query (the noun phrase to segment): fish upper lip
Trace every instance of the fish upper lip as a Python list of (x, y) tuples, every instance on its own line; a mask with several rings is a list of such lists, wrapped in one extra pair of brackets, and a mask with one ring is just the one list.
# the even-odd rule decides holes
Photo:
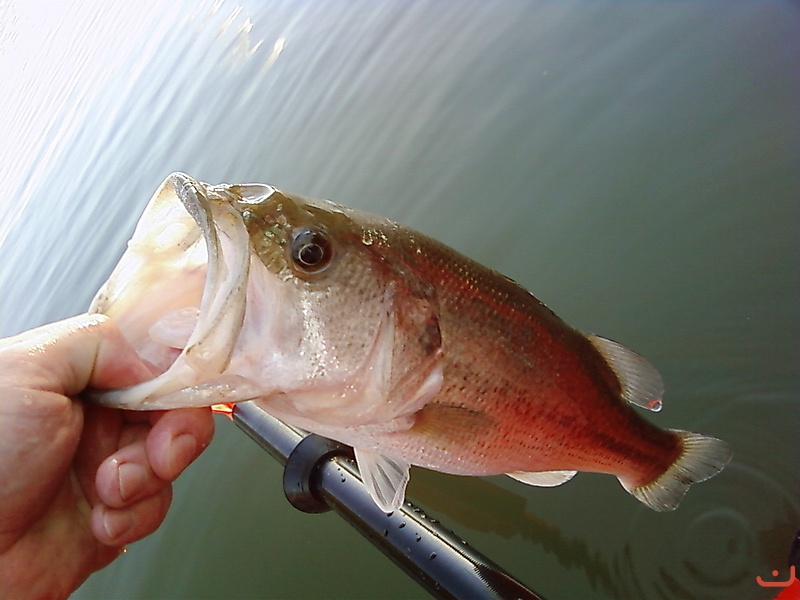
[[(183, 352), (186, 362), (197, 371), (221, 373), (228, 365), (243, 320), (249, 267), (249, 242), (241, 215), (228, 199), (215, 192), (215, 188), (197, 181), (184, 173), (175, 173), (171, 177), (175, 193), (201, 230), (206, 240), (208, 255), (206, 280), (200, 305), (200, 318)], [(231, 241), (227, 244), (222, 241), (225, 236)]]
[(240, 212), (244, 212), (250, 207), (262, 204), (269, 201), (273, 195), (282, 193), (277, 188), (269, 184), (258, 183), (230, 184), (222, 183), (214, 185), (199, 181), (183, 172), (175, 172), (168, 179), (172, 179), (175, 192), (189, 212), (194, 216), (193, 212), (198, 204), (207, 204), (211, 202), (212, 198), (229, 203)]
[(200, 182), (183, 173), (178, 172), (171, 175), (168, 179), (171, 183), (175, 194), (200, 228), (203, 233), (207, 232), (207, 228), (213, 226), (213, 223), (209, 221), (203, 213), (207, 214), (210, 210), (210, 200), (206, 191), (206, 186)]
[(232, 186), (218, 186), (213, 189), (216, 191), (220, 188), (224, 195), (230, 196), (231, 201), (238, 210), (245, 211), (250, 207), (256, 205), (260, 205), (268, 201), (276, 194), (280, 194), (279, 190), (273, 186), (268, 184), (254, 183), (249, 183)]

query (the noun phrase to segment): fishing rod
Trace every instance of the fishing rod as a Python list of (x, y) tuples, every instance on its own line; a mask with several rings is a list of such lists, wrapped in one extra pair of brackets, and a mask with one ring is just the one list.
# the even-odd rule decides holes
[(306, 513), (336, 512), (436, 598), (451, 599), (466, 598), (542, 600), (540, 596), (435, 520), (429, 518), (410, 502), (391, 514), (384, 513), (374, 502), (364, 486), (354, 461), (352, 448), (314, 434), (309, 434), (288, 425), (270, 415), (251, 402), (241, 402), (233, 406), (231, 418), (241, 429), (284, 466), (283, 483), (286, 498), (296, 508)]

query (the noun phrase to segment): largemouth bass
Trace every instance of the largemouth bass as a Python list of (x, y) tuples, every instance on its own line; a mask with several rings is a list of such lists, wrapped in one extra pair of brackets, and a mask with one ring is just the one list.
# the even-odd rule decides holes
[(478, 476), (505, 474), (529, 485), (554, 486), (568, 481), (578, 470), (613, 474), (635, 498), (656, 511), (674, 510), (690, 485), (714, 476), (733, 456), (727, 442), (695, 433), (659, 429), (641, 416), (636, 409), (660, 410), (663, 387), (660, 375), (643, 357), (608, 339), (574, 330), (517, 283), (432, 239), (390, 221), (327, 201), (296, 196), (264, 184), (208, 185), (177, 172), (167, 178), (148, 205), (121, 260), (92, 303), (90, 311), (108, 314), (158, 375), (137, 386), (96, 395), (103, 404), (130, 409), (162, 409), (254, 400), (266, 411), (292, 425), (351, 445), (367, 488), (380, 508), (388, 512), (402, 505), (410, 464), (453, 474)]

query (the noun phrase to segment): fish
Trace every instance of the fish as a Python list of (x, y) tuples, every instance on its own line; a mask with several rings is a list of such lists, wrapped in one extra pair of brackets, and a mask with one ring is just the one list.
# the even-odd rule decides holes
[(293, 426), (352, 446), (365, 486), (379, 508), (389, 513), (402, 505), (411, 465), (463, 476), (507, 475), (527, 485), (550, 487), (564, 484), (579, 471), (612, 474), (639, 502), (656, 511), (674, 510), (690, 486), (716, 475), (733, 458), (731, 445), (717, 438), (688, 431), (661, 429), (643, 415), (661, 410), (664, 387), (660, 374), (645, 358), (615, 341), (572, 328), (518, 283), (427, 236), (392, 221), (329, 201), (292, 194), (267, 184), (207, 184), (180, 172), (169, 175), (146, 207), (122, 257), (91, 303), (89, 312), (109, 315), (154, 373), (154, 378), (127, 388), (94, 393), (93, 400), (105, 405), (138, 411), (253, 401), (263, 410)]

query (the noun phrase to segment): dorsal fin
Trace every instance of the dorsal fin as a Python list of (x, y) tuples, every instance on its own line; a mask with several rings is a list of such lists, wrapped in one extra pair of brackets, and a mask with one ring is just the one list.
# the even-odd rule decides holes
[(657, 412), (661, 410), (664, 388), (662, 378), (656, 369), (642, 356), (611, 340), (590, 334), (588, 339), (603, 357), (616, 375), (622, 390), (621, 394), (623, 399), (630, 403), (645, 409)]
[(390, 513), (400, 508), (404, 501), (406, 486), (409, 480), (409, 474), (410, 464), (402, 460), (388, 457), (370, 450), (355, 448), (355, 455), (363, 483), (376, 504), (386, 513)]

